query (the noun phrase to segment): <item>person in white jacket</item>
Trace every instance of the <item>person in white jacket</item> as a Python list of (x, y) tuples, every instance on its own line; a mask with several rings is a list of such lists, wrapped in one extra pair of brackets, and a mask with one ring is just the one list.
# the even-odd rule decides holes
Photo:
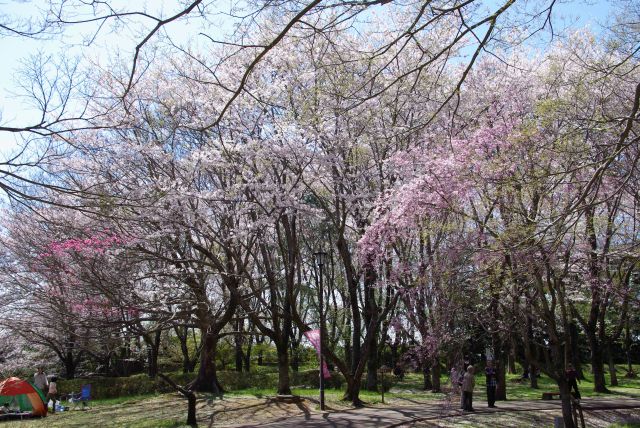
[(469, 365), (465, 374), (464, 375), (462, 384), (463, 402), (464, 403), (463, 410), (468, 411), (474, 411), (472, 404), (473, 391), (475, 386), (474, 367), (471, 365)]
[(39, 367), (38, 366), (37, 371), (34, 375), (34, 379), (33, 384), (42, 391), (43, 395), (46, 395), (48, 392), (48, 384), (49, 384), (46, 373), (44, 371), (43, 367)]

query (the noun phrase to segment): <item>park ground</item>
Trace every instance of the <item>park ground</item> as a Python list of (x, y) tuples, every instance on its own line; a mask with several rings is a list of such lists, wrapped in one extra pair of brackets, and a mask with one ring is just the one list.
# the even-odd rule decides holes
[[(497, 412), (486, 410), (483, 377), (478, 377), (475, 397), (477, 412), (473, 414), (462, 414), (456, 407), (454, 398), (421, 390), (422, 375), (411, 373), (402, 382), (396, 381), (382, 403), (380, 393), (363, 391), (362, 398), (368, 404), (364, 410), (352, 409), (348, 403), (341, 401), (342, 390), (330, 389), (326, 393), (328, 413), (348, 419), (353, 416), (369, 414), (379, 416), (388, 413), (398, 412), (407, 418), (397, 426), (432, 427), (508, 427), (553, 426), (553, 419), (561, 414), (558, 404), (540, 401), (542, 391), (552, 391), (556, 389), (549, 379), (543, 376), (538, 390), (529, 389), (528, 383), (517, 382), (517, 376), (509, 376), (507, 393), (509, 401), (500, 406)], [(81, 427), (87, 426), (144, 428), (159, 427), (183, 427), (186, 417), (186, 401), (178, 395), (169, 393), (121, 397), (112, 399), (94, 400), (90, 409), (57, 413), (44, 419), (0, 423), (0, 428)], [(326, 420), (329, 427), (331, 418), (320, 412), (316, 388), (303, 388), (292, 391), (302, 399), (291, 404), (276, 399), (274, 389), (245, 389), (229, 392), (223, 398), (204, 395), (199, 396), (197, 407), (198, 422), (201, 427), (259, 426), (271, 423), (271, 427), (282, 426), (284, 422)], [(603, 401), (629, 403), (637, 408), (593, 410), (585, 411), (585, 420), (589, 427), (640, 427), (640, 379), (620, 378), (620, 386), (611, 388), (612, 394), (597, 394), (592, 392), (592, 385), (588, 380), (580, 383), (586, 405)], [(381, 419), (381, 423), (370, 426), (391, 426)], [(339, 422), (333, 426), (342, 426)]]

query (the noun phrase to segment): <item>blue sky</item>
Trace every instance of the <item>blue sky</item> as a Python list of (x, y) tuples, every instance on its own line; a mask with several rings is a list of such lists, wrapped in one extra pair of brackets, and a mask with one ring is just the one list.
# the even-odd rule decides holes
[[(24, 125), (38, 118), (35, 110), (29, 106), (25, 99), (17, 95), (20, 91), (18, 84), (18, 72), (23, 61), (27, 60), (29, 56), (41, 51), (55, 57), (62, 54), (80, 55), (87, 54), (106, 59), (116, 48), (127, 56), (131, 56), (135, 45), (133, 35), (135, 28), (120, 30), (116, 33), (105, 33), (97, 42), (88, 48), (81, 43), (91, 26), (79, 26), (66, 31), (62, 40), (58, 37), (52, 40), (37, 40), (14, 37), (0, 37), (0, 51), (2, 55), (2, 67), (0, 67), (0, 109), (3, 125), (14, 126)], [(587, 25), (596, 33), (600, 31), (600, 24), (604, 23), (611, 10), (610, 3), (606, 1), (571, 1), (555, 5), (556, 29), (568, 24), (575, 28)], [(2, 14), (24, 16), (34, 12), (33, 3), (42, 5), (44, 0), (37, 0), (32, 3), (5, 0), (0, 5)], [(177, 23), (168, 28), (173, 38), (184, 39), (190, 34), (195, 34), (198, 30), (192, 26), (187, 28), (187, 24)], [(0, 133), (0, 157), (15, 148), (16, 135)], [(154, 8), (165, 8), (170, 12), (175, 2), (168, 0), (150, 0)], [(492, 0), (486, 4), (492, 8), (500, 2)], [(134, 0), (137, 7), (144, 3), (140, 0)]]

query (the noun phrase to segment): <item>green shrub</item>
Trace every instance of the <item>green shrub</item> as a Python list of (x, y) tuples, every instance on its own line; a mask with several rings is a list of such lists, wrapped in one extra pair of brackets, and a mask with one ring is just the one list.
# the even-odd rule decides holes
[[(385, 374), (383, 383), (384, 391), (387, 392), (393, 387), (394, 377), (392, 374)], [(367, 382), (367, 373), (364, 373), (361, 380), (361, 390), (367, 390), (366, 386)], [(381, 378), (378, 374), (378, 382), (374, 391), (380, 391)]]
[[(173, 392), (173, 388), (161, 379), (150, 379), (146, 374), (139, 374), (128, 377), (99, 377), (68, 380), (60, 380), (58, 388), (61, 395), (80, 392), (83, 384), (92, 384), (91, 393), (92, 399), (103, 399), (168, 392)], [(220, 383), (226, 391), (235, 391), (247, 389), (276, 389), (278, 382), (278, 371), (269, 371), (264, 370), (252, 373), (229, 371), (220, 371), (216, 374)], [(319, 384), (318, 369), (295, 372), (290, 372), (291, 387), (318, 388)], [(339, 389), (345, 384), (345, 379), (340, 373), (332, 372), (331, 378), (325, 380), (325, 387)], [(194, 379), (196, 373), (173, 373), (169, 375), (178, 385), (185, 385)], [(385, 377), (385, 386), (388, 381)]]
[[(81, 392), (82, 385), (91, 384), (91, 395), (92, 399), (102, 399), (136, 395), (142, 395), (166, 392), (172, 392), (173, 388), (164, 381), (151, 379), (147, 375), (141, 374), (128, 377), (97, 377), (86, 379), (60, 380), (58, 387), (59, 393), (62, 395)], [(193, 378), (193, 374), (172, 374), (170, 377), (177, 383), (183, 385), (187, 383)]]
[[(317, 388), (319, 387), (319, 373), (318, 369), (312, 369), (292, 373), (290, 377), (291, 385), (296, 387)], [(331, 372), (331, 378), (325, 380), (325, 387), (339, 389), (346, 383), (344, 376), (337, 372)]]
[(278, 372), (267, 372), (251, 373), (231, 371), (220, 371), (218, 374), (218, 380), (225, 390), (232, 391), (240, 390), (250, 388), (262, 389), (275, 388), (278, 382)]

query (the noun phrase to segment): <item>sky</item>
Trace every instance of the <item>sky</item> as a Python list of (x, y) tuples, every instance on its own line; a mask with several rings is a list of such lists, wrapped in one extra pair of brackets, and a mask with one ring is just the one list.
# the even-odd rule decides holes
[[(95, 33), (96, 23), (68, 26), (62, 34), (56, 34), (48, 38), (35, 39), (23, 37), (0, 36), (0, 50), (2, 62), (0, 66), (0, 125), (18, 127), (32, 123), (39, 118), (38, 111), (31, 106), (20, 86), (21, 76), (24, 65), (32, 56), (43, 53), (55, 60), (65, 56), (70, 58), (88, 56), (106, 65), (116, 52), (124, 58), (133, 58), (135, 46), (143, 37), (144, 31), (152, 28), (154, 22), (147, 19), (128, 20), (127, 25), (115, 27), (114, 20), (104, 26), (98, 37), (88, 46), (87, 41)], [(171, 16), (179, 10), (182, 2), (175, 0), (110, 0), (109, 4), (121, 7), (145, 11), (156, 16)], [(0, 18), (8, 16), (25, 17), (36, 16), (47, 8), (48, 0), (0, 0)], [(191, 21), (179, 21), (163, 27), (162, 31), (176, 43), (185, 43), (189, 38), (198, 34), (202, 29)], [(19, 135), (0, 132), (0, 160), (8, 153), (15, 151)], [(215, 13), (220, 14), (225, 7), (229, 10), (231, 0), (225, 0), (216, 4)], [(207, 34), (214, 34), (225, 29), (224, 25), (208, 25)], [(214, 21), (220, 21), (222, 17), (213, 17)]]
[[(6, 126), (19, 126), (27, 124), (37, 119), (37, 111), (32, 108), (24, 97), (20, 96), (19, 71), (23, 64), (32, 55), (43, 52), (55, 58), (63, 54), (72, 56), (90, 55), (104, 62), (116, 50), (122, 51), (124, 57), (132, 57), (136, 36), (135, 32), (144, 26), (144, 22), (140, 21), (128, 28), (120, 28), (114, 33), (107, 27), (100, 38), (88, 47), (83, 42), (94, 25), (80, 25), (67, 29), (62, 37), (57, 36), (50, 40), (38, 40), (16, 37), (0, 37), (0, 50), (2, 62), (0, 68), (0, 122)], [(556, 21), (556, 28), (561, 28), (567, 24), (575, 28), (587, 26), (597, 34), (600, 30), (600, 25), (604, 23), (611, 10), (609, 1), (586, 1), (558, 2), (555, 7)], [(0, 0), (0, 15), (11, 16), (28, 16), (47, 4), (47, 0), (34, 0), (27, 2), (15, 0)], [(189, 35), (197, 34), (199, 28), (194, 28), (193, 24), (177, 22), (167, 28), (170, 36), (179, 42), (185, 41)], [(155, 11), (162, 10), (169, 14), (177, 2), (173, 0), (134, 0), (135, 8), (146, 7)], [(0, 159), (16, 150), (16, 143), (20, 139), (19, 135), (0, 132)], [(112, 0), (117, 3), (128, 4), (122, 0)], [(494, 0), (490, 0), (487, 6), (491, 7)], [(207, 29), (211, 34), (211, 25)], [(226, 3), (227, 9), (231, 3)], [(495, 0), (496, 5), (500, 2)]]

